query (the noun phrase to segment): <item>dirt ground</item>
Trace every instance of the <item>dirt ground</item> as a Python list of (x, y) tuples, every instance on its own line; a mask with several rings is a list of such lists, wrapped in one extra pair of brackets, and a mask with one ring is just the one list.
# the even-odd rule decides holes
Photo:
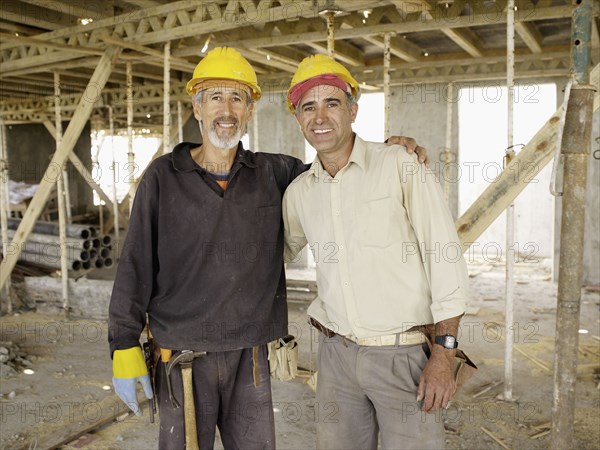
[[(439, 418), (445, 422), (447, 449), (481, 449), (485, 448), (544, 449), (549, 447), (553, 381), (556, 286), (551, 280), (545, 263), (520, 263), (516, 268), (513, 396), (517, 399), (509, 403), (498, 399), (504, 389), (504, 265), (479, 262), (470, 266), (473, 300), (462, 323), (460, 345), (479, 367), (478, 373), (455, 397), (452, 404)], [(111, 364), (108, 353), (106, 323), (87, 320), (64, 320), (62, 316), (30, 311), (0, 318), (0, 347), (10, 341), (28, 355), (26, 366), (18, 366), (17, 375), (0, 379), (0, 449), (47, 448), (77, 431), (86, 429), (103, 417), (117, 415), (119, 419), (87, 433), (61, 448), (112, 449), (157, 449), (158, 423), (150, 424), (147, 412), (141, 417), (127, 415), (125, 406), (114, 395), (111, 385)], [(596, 290), (582, 290), (581, 314), (580, 338), (573, 448), (600, 449), (600, 296)], [(315, 422), (323, 417), (315, 409), (314, 395), (303, 375), (292, 382), (273, 382), (273, 393), (278, 449), (315, 449)], [(290, 302), (290, 328), (298, 335), (300, 342), (299, 366), (308, 370), (311, 366), (311, 333), (306, 322), (306, 303)], [(312, 350), (316, 351), (316, 339), (313, 335)], [(23, 373), (27, 367), (32, 374)]]

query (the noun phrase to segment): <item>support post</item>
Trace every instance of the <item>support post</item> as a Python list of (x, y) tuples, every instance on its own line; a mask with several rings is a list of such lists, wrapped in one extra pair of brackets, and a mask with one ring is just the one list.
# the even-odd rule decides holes
[(384, 64), (383, 77), (384, 99), (384, 139), (390, 138), (390, 103), (391, 99), (390, 84), (390, 74), (391, 52), (390, 47), (391, 33), (384, 33)]
[(167, 153), (171, 150), (170, 137), (170, 123), (171, 119), (170, 108), (170, 61), (171, 45), (170, 41), (166, 41), (164, 48), (163, 77), (163, 154)]
[[(512, 358), (513, 352), (514, 330), (514, 240), (515, 233), (514, 224), (514, 202), (511, 202), (506, 211), (506, 255), (505, 278), (505, 329), (506, 335), (505, 344), (504, 373), (505, 378), (503, 395), (505, 401), (512, 401), (513, 371)], [(507, 7), (507, 120), (507, 144), (505, 158), (505, 168), (509, 165), (514, 156), (513, 144), (514, 104), (514, 66), (515, 8), (514, 0), (509, 0)]]
[(99, 61), (83, 94), (64, 135), (59, 148), (55, 153), (25, 214), (15, 234), (12, 243), (16, 250), (7, 255), (0, 265), (0, 289), (5, 286), (6, 281), (10, 279), (11, 273), (19, 257), (21, 246), (27, 239), (49, 196), (53, 184), (52, 180), (56, 178), (55, 172), (57, 167), (61, 168), (76, 142), (91, 114), (92, 109), (112, 70), (112, 59), (118, 55), (120, 48), (113, 46), (109, 46)]
[(335, 17), (336, 13), (332, 11), (326, 12), (327, 34), (328, 32), (327, 43), (328, 55), (330, 58), (335, 59), (335, 48), (334, 27)]
[(135, 156), (133, 152), (133, 94), (132, 71), (132, 63), (127, 61), (126, 66), (127, 103), (127, 124), (128, 146), (128, 161), (129, 175), (128, 177), (130, 185), (129, 192), (129, 209), (130, 213), (134, 199), (136, 184), (132, 174), (138, 172), (134, 169), (135, 165)]
[[(58, 202), (59, 228), (60, 253), (61, 257), (60, 265), (61, 269), (62, 299), (63, 312), (66, 318), (69, 314), (69, 308), (68, 277), (69, 263), (67, 255), (66, 230), (67, 220), (66, 192), (64, 179), (66, 179), (65, 160), (62, 164), (62, 176), (57, 178), (56, 182)], [(60, 79), (58, 72), (54, 72), (54, 95), (55, 117), (55, 138), (57, 152), (60, 147), (62, 139), (62, 128), (61, 107), (60, 102), (61, 98)]]
[(451, 203), (450, 176), (449, 170), (450, 170), (451, 157), (452, 153), (451, 149), (452, 147), (452, 134), (454, 91), (454, 85), (451, 81), (447, 87), (447, 96), (446, 100), (447, 104), (446, 119), (446, 131), (444, 155), (443, 178), (444, 182), (443, 184), (445, 200), (450, 208)]
[(117, 185), (118, 173), (115, 155), (114, 140), (114, 123), (113, 110), (112, 106), (108, 106), (109, 120), (109, 126), (112, 162), (112, 203), (113, 211), (114, 229), (116, 244), (116, 256), (119, 256), (120, 241), (119, 218), (119, 206), (117, 196)]
[[(0, 121), (0, 229), (3, 246), (2, 247), (3, 260), (7, 259), (9, 245), (8, 232), (8, 217), (10, 213), (9, 192), (8, 188), (9, 176), (8, 169), (7, 148), (6, 129), (3, 121)], [(0, 297), (6, 300), (6, 314), (12, 314), (12, 303), (10, 278), (8, 278), (4, 287), (0, 292), (5, 292)], [(0, 301), (0, 310), (2, 305)]]
[(177, 108), (178, 128), (178, 142), (183, 142), (183, 118), (182, 103), (181, 101), (177, 101)]
[(561, 147), (561, 153), (564, 162), (561, 231), (555, 343), (554, 378), (554, 389), (552, 414), (551, 449), (575, 448), (574, 431), (575, 388), (577, 375), (578, 339), (583, 262), (585, 211), (585, 199), (589, 151), (591, 141), (594, 89), (589, 83), (592, 13), (592, 0), (573, 1), (572, 32), (571, 71), (574, 77), (568, 102)]

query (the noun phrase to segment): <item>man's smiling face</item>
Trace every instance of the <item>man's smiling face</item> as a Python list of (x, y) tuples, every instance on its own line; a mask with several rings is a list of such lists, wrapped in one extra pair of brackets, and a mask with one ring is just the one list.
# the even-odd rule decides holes
[(315, 148), (318, 154), (322, 155), (334, 153), (344, 149), (352, 149), (352, 124), (356, 117), (358, 107), (356, 103), (349, 105), (347, 95), (338, 87), (327, 85), (318, 85), (307, 91), (300, 100), (297, 107), (296, 117), (303, 133), (308, 142)]

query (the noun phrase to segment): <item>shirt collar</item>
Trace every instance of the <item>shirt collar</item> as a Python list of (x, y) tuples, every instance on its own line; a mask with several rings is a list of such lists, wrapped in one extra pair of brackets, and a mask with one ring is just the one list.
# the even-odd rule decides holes
[[(172, 161), (174, 169), (181, 172), (190, 172), (196, 170), (204, 171), (193, 159), (190, 151), (202, 144), (183, 142), (176, 145), (172, 153)], [(238, 164), (244, 165), (250, 168), (256, 168), (257, 166), (254, 153), (244, 149), (242, 143), (239, 141), (232, 168)]]
[[(364, 170), (366, 167), (366, 143), (358, 135), (354, 134), (354, 144), (347, 164), (354, 163)], [(324, 170), (317, 154), (308, 171), (308, 172), (318, 179), (331, 176)]]

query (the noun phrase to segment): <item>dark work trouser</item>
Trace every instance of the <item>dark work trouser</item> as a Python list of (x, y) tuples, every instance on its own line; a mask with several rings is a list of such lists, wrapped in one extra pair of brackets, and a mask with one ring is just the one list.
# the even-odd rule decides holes
[[(223, 352), (213, 352), (194, 360), (192, 369), (199, 447), (203, 450), (214, 448), (216, 426), (219, 430), (224, 449), (275, 449), (274, 419), (272, 404), (271, 389), (266, 346), (261, 346), (259, 350), (259, 387), (254, 386), (253, 371), (252, 348)], [(159, 449), (177, 450), (185, 448), (185, 437), (183, 407), (183, 388), (180, 366), (176, 367), (170, 372), (174, 395), (182, 407), (176, 409), (172, 407), (168, 394), (165, 369), (160, 362), (156, 376), (156, 381), (160, 418)]]

